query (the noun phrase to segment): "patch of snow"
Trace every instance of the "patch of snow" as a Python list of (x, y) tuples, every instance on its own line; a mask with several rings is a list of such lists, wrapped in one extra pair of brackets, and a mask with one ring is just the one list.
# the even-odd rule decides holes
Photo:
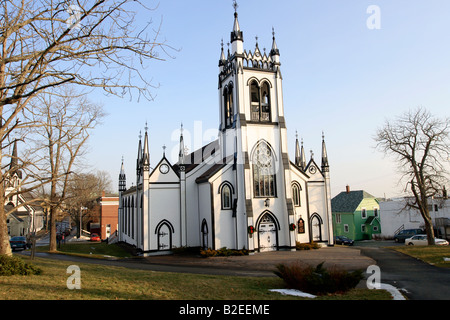
[[(303, 292), (299, 290), (291, 289), (270, 289), (269, 291), (273, 292), (277, 292), (284, 295), (290, 295), (303, 297), (310, 298), (316, 298), (316, 296), (308, 293)], [(395, 300), (406, 300), (404, 296), (402, 295), (398, 289), (391, 285), (381, 283), (379, 289), (383, 289), (387, 291), (392, 295), (394, 301)]]
[(380, 289), (383, 289), (392, 294), (393, 300), (406, 300), (405, 298), (398, 289), (391, 285), (382, 283)]
[(312, 298), (316, 298), (316, 296), (308, 293), (303, 292), (298, 290), (292, 289), (272, 289), (268, 291), (276, 292), (280, 293), (284, 295), (290, 295), (303, 297)]

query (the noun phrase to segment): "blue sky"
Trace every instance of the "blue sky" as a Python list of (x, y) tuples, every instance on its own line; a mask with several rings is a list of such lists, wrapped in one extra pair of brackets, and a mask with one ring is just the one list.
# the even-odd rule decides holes
[[(376, 196), (396, 197), (402, 194), (402, 186), (397, 185), (398, 178), (395, 163), (374, 148), (373, 135), (386, 119), (390, 119), (412, 108), (424, 106), (437, 116), (449, 116), (450, 92), (450, 0), (370, 0), (282, 0), (278, 1), (258, 0), (240, 0), (238, 9), (240, 26), (244, 34), (244, 49), (254, 51), (256, 35), (260, 48), (271, 49), (272, 31), (274, 26), (282, 65), (284, 107), (288, 131), (289, 153), (294, 158), (295, 131), (303, 138), (306, 151), (313, 150), (316, 159), (320, 159), (322, 130), (325, 134), (330, 165), (332, 196), (344, 191), (347, 184), (354, 190), (364, 190)], [(110, 173), (115, 191), (122, 157), (125, 161), (128, 188), (134, 180), (139, 130), (143, 130), (147, 121), (150, 141), (151, 165), (157, 164), (162, 156), (162, 146), (166, 145), (168, 158), (178, 148), (179, 128), (182, 121), (186, 133), (192, 135), (190, 150), (212, 140), (219, 124), (219, 107), (217, 81), (221, 38), (226, 43), (229, 39), (233, 24), (232, 0), (163, 0), (156, 10), (140, 18), (144, 20), (152, 19), (155, 28), (162, 22), (160, 38), (176, 49), (165, 61), (153, 61), (145, 72), (157, 87), (154, 101), (122, 99), (95, 94), (90, 97), (93, 101), (102, 103), (108, 115), (101, 126), (95, 129), (89, 142), (90, 152), (86, 159), (93, 170), (103, 170)], [(380, 29), (368, 29), (367, 20), (371, 17), (366, 8), (375, 4), (380, 10)], [(201, 126), (202, 136), (193, 133)]]

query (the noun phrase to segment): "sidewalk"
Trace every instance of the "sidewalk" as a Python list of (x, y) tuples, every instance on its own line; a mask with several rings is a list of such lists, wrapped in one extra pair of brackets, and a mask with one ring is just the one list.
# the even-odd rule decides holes
[(292, 251), (280, 251), (257, 253), (245, 256), (215, 257), (211, 257), (205, 258), (198, 256), (180, 254), (160, 256), (151, 256), (145, 257), (147, 263), (153, 264), (186, 266), (194, 266), (240, 269), (263, 271), (274, 271), (276, 265), (282, 263), (286, 264), (293, 263), (300, 263), (315, 266), (323, 262), (325, 267), (335, 266), (349, 271), (361, 269), (366, 270), (368, 266), (376, 264), (375, 260), (360, 254), (360, 250), (355, 248), (338, 246), (332, 247), (324, 247), (319, 249)]

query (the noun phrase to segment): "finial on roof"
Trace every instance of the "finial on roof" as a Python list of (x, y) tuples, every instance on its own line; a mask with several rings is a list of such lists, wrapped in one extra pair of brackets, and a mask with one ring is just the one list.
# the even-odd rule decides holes
[(237, 8), (240, 6), (238, 5), (236, 0), (234, 0), (233, 3), (233, 7), (235, 11), (236, 14), (237, 12)]
[(233, 3), (234, 11), (235, 9), (234, 16), (234, 21), (233, 30), (231, 33), (231, 40), (232, 44), (235, 40), (243, 41), (243, 34), (239, 26), (237, 9), (238, 7), (236, 0), (234, 0)]
[(274, 56), (272, 55), (279, 55), (279, 50), (276, 43), (275, 38), (275, 34), (274, 27), (272, 27), (273, 42), (272, 47), (270, 54), (270, 55)]

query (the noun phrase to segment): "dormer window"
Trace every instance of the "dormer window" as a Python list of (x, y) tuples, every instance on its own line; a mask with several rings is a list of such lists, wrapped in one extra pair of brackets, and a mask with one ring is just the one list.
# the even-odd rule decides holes
[(268, 83), (264, 82), (261, 88), (256, 81), (252, 81), (250, 85), (251, 110), (251, 120), (259, 122), (271, 122), (271, 114), (270, 109), (271, 111), (270, 100), (270, 87)]

